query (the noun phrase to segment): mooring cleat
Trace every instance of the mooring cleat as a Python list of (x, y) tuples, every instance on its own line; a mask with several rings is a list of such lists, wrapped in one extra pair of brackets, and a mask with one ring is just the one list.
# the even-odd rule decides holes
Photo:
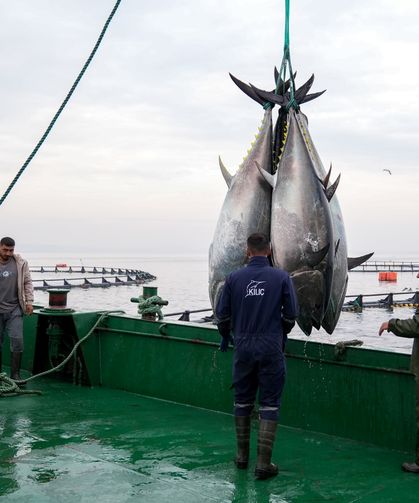
[(402, 470), (406, 472), (412, 473), (419, 474), (419, 465), (415, 463), (408, 463), (406, 462), (401, 465)]
[(271, 464), (263, 468), (257, 468), (256, 466), (255, 473), (255, 478), (259, 480), (265, 480), (269, 478), (274, 477), (278, 474), (279, 470), (277, 465), (276, 465), (272, 463)]

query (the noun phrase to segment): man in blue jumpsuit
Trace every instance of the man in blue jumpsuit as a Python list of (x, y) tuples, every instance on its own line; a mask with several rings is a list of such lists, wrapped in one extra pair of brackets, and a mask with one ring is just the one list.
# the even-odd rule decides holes
[(230, 274), (226, 279), (222, 293), (216, 309), (216, 317), (218, 321), (218, 329), (222, 337), (220, 350), (225, 352), (231, 339), (230, 330), (234, 335), (233, 382), (235, 398), (234, 409), (238, 451), (235, 461), (236, 467), (244, 469), (248, 467), (251, 414), (257, 393), (259, 389), (259, 429), (257, 463), (255, 473), (256, 478), (265, 479), (277, 475), (278, 467), (270, 461), (275, 437), (281, 396), (285, 381), (286, 370), (284, 352), (287, 335), (294, 325), (298, 312), (296, 296), (290, 277), (285, 271), (271, 267), (268, 258), (270, 254), (270, 243), (266, 235), (257, 233), (250, 236), (247, 241), (247, 254), (250, 260), (247, 266)]

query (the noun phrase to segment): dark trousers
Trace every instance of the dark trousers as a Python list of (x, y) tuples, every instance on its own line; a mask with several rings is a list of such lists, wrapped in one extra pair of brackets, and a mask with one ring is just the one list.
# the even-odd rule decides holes
[(235, 401), (235, 405), (234, 412), (236, 416), (249, 416), (253, 408), (257, 393), (259, 390), (259, 414), (262, 419), (272, 420), (277, 421), (279, 414), (279, 410), (281, 397), (285, 382), (286, 372), (285, 359), (282, 351), (278, 350), (265, 352), (253, 351), (249, 348), (244, 349), (236, 348), (234, 353), (233, 364), (233, 381)]
[(13, 311), (6, 313), (0, 313), (0, 352), (2, 347), (4, 339), (4, 335), (7, 333), (9, 337), (10, 343), (10, 351), (15, 352), (23, 352), (23, 316), (22, 309), (18, 305)]

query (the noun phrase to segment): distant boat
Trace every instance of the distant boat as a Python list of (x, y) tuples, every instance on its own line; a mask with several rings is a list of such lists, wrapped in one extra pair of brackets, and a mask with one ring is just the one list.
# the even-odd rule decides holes
[(66, 263), (57, 263), (55, 267), (59, 268), (63, 268), (68, 267)]

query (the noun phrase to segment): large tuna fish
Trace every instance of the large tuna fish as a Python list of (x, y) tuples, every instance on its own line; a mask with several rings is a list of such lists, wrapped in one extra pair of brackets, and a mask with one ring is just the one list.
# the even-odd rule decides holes
[(299, 325), (306, 334), (310, 334), (313, 325), (319, 329), (330, 298), (333, 276), (333, 254), (329, 252), (333, 241), (333, 225), (328, 201), (323, 185), (317, 176), (304, 133), (299, 124), (300, 114), (292, 109), (288, 112), (288, 122), (285, 144), (276, 174), (272, 176), (261, 172), (273, 188), (271, 219), (271, 238), (273, 263), (289, 272), (293, 279), (300, 306)]
[(243, 92), (266, 108), (280, 105), (274, 132), (272, 163), (272, 176), (261, 167), (261, 173), (273, 187), (271, 225), (271, 238), (274, 264), (288, 271), (293, 278), (300, 304), (299, 326), (309, 335), (313, 326), (318, 329), (323, 326), (327, 332), (332, 333), (338, 321), (345, 296), (348, 278), (347, 271), (369, 259), (372, 254), (354, 258), (348, 258), (345, 232), (341, 210), (335, 194), (341, 176), (332, 184), (330, 180), (331, 169), (327, 174), (309, 133), (306, 116), (299, 111), (299, 105), (318, 97), (325, 91), (308, 94), (314, 80), (314, 75), (294, 93), (294, 102), (291, 103), (290, 81), (283, 82), (275, 68), (276, 89), (270, 92), (259, 89), (252, 85), (245, 84), (232, 76), (233, 80)]
[(331, 165), (327, 175), (320, 157), (311, 138), (307, 124), (307, 119), (305, 115), (300, 113), (298, 117), (299, 126), (306, 140), (308, 147), (318, 178), (322, 181), (325, 191), (326, 196), (329, 201), (333, 227), (333, 233), (334, 241), (329, 253), (333, 253), (333, 272), (330, 296), (322, 322), (322, 326), (329, 334), (333, 333), (339, 319), (343, 303), (344, 303), (348, 281), (348, 269), (360, 264), (369, 259), (374, 253), (355, 258), (348, 258), (347, 242), (342, 213), (337, 197), (335, 193), (340, 181), (340, 174), (334, 183), (330, 183), (332, 167)]
[(231, 176), (220, 160), (220, 167), (227, 184), (228, 190), (222, 207), (209, 253), (209, 296), (214, 310), (218, 300), (225, 278), (228, 274), (244, 265), (246, 261), (246, 242), (249, 235), (255, 232), (262, 232), (269, 235), (270, 225), (271, 189), (263, 178), (256, 165), (258, 163), (262, 171), (270, 174), (272, 170), (272, 112), (269, 108), (265, 112), (261, 126), (255, 140), (247, 156), (235, 175)]
[(326, 192), (326, 195), (330, 203), (330, 209), (332, 218), (334, 241), (330, 251), (333, 255), (333, 275), (330, 298), (322, 323), (323, 328), (330, 334), (333, 332), (339, 319), (347, 288), (348, 280), (348, 264), (346, 235), (344, 225), (341, 209), (337, 198), (335, 194), (340, 179), (340, 175), (332, 185), (330, 179), (332, 167), (331, 165), (327, 175), (320, 158), (308, 131), (306, 118), (302, 118), (301, 123), (301, 128), (306, 131), (306, 135), (309, 145), (317, 175), (322, 182)]

